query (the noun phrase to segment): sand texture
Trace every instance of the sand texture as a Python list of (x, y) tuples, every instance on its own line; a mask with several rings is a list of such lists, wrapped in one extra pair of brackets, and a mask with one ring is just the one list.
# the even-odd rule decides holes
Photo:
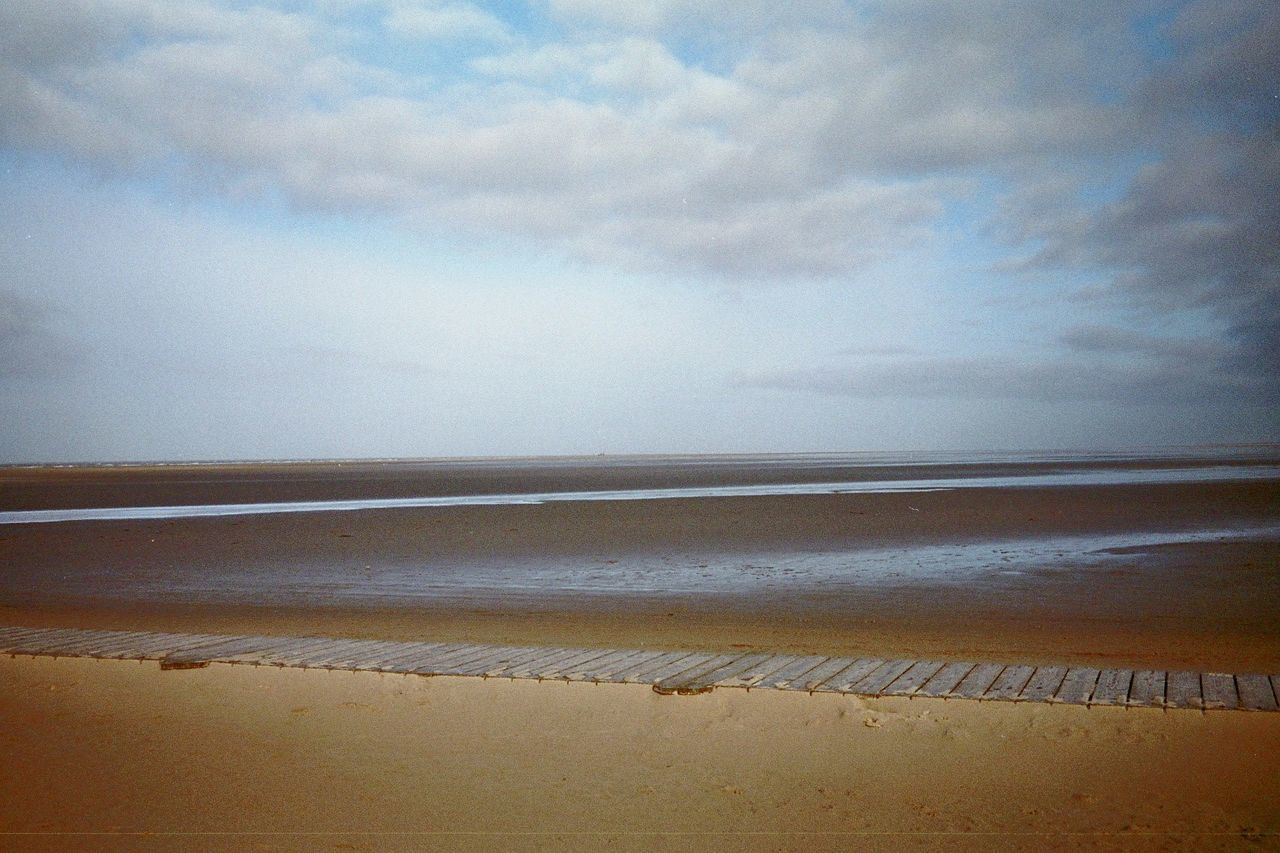
[(0, 841), (24, 849), (957, 849), (1230, 849), (1273, 844), (1280, 829), (1280, 715), (1039, 706), (933, 700), (859, 700), (852, 697), (720, 690), (705, 696), (668, 697), (638, 686), (409, 677), (216, 665), (201, 670), (161, 672), (155, 664), (30, 658), (0, 660), (0, 826), (6, 832), (108, 834), (9, 836)]

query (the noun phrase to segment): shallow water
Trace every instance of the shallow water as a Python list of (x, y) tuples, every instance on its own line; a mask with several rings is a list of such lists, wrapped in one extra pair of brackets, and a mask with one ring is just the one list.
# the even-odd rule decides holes
[(767, 600), (776, 595), (822, 598), (860, 589), (906, 587), (972, 589), (1035, 585), (1063, 572), (1087, 583), (1088, 573), (1134, 565), (1145, 573), (1160, 573), (1163, 563), (1159, 549), (1251, 542), (1280, 543), (1280, 524), (1220, 529), (1030, 537), (948, 544), (902, 545), (834, 551), (797, 551), (724, 554), (714, 552), (630, 555), (620, 560), (581, 556), (551, 559), (532, 557), (491, 561), (379, 563), (362, 567), (333, 563), (310, 563), (287, 567), (232, 566), (191, 571), (177, 567), (116, 571), (84, 571), (62, 578), (43, 576), (36, 587), (23, 590), (15, 577), (6, 583), (8, 595), (47, 597), (65, 583), (67, 595), (155, 601), (301, 606), (359, 604), (401, 605), (428, 601), (503, 602), (554, 600), (558, 596), (589, 597), (598, 595), (649, 598), (707, 596)]
[(377, 498), (342, 500), (211, 504), (168, 506), (75, 508), (0, 512), (0, 524), (22, 524), (85, 521), (144, 520), (318, 512), (341, 512), (422, 507), (487, 506), (583, 501), (621, 501), (793, 495), (903, 493), (972, 488), (1021, 488), (1150, 484), (1280, 479), (1280, 466), (1218, 465), (1176, 468), (1126, 469), (1102, 468), (1014, 475), (781, 484), (727, 485), (670, 488)]

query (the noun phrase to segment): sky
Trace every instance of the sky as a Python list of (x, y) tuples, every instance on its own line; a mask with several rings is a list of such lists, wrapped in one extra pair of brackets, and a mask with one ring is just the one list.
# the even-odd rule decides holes
[(0, 462), (907, 450), (1105, 449), (1280, 440), (1280, 3), (1258, 2), (699, 0), (313, 0), (3, 0), (0, 12)]

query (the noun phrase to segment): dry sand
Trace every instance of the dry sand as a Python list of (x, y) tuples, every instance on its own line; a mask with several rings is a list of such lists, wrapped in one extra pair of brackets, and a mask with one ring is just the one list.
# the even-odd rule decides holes
[(0, 836), (12, 849), (778, 849), (1234, 849), (1277, 846), (1280, 820), (1280, 714), (1096, 708), (932, 700), (862, 700), (846, 696), (721, 689), (700, 697), (663, 697), (644, 687), (400, 676), (214, 665), (204, 670), (161, 672), (155, 663), (0, 658), (0, 827), (7, 833), (49, 833)]

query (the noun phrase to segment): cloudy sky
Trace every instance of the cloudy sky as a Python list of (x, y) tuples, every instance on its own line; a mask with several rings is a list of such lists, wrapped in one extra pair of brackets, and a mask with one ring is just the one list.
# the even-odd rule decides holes
[(3, 0), (0, 24), (0, 461), (918, 449), (1121, 448), (1154, 444), (1280, 440), (1280, 6), (1270, 0), (1189, 2), (613, 0), (314, 0)]

